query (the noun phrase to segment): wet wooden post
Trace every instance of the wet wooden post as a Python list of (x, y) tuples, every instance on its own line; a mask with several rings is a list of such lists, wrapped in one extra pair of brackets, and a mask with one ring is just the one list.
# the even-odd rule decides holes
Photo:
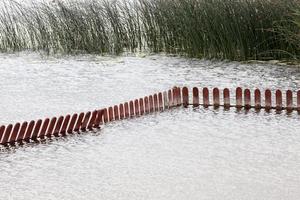
[(121, 120), (125, 119), (124, 105), (122, 103), (119, 105), (120, 113), (120, 118)]
[(300, 115), (300, 89), (297, 93), (297, 110)]
[(145, 110), (144, 112), (145, 109), (144, 106), (144, 102), (143, 98), (140, 98), (139, 100), (140, 114), (140, 115), (144, 115)]
[(12, 131), (11, 136), (9, 139), (9, 143), (12, 145), (14, 145), (14, 144), (16, 141), (17, 135), (18, 135), (21, 124), (20, 123), (16, 123), (13, 127)]
[(67, 129), (71, 116), (69, 115), (67, 115), (64, 120), (62, 127), (61, 131), (60, 129), (60, 134), (63, 136), (65, 136), (67, 131)]
[(183, 105), (186, 109), (188, 107), (189, 103), (189, 92), (187, 87), (183, 87), (182, 92), (182, 99)]
[(97, 112), (97, 116), (93, 127), (96, 129), (99, 129), (100, 128), (100, 124), (103, 124), (104, 122), (103, 123), (104, 119), (104, 109), (99, 110)]
[(128, 102), (125, 102), (124, 107), (125, 113), (125, 117), (126, 119), (129, 118), (129, 106)]
[(174, 106), (174, 107), (178, 105), (178, 100), (177, 87), (174, 87), (172, 90), (173, 97), (171, 98), (173, 99), (172, 106)]
[(89, 110), (85, 115), (83, 120), (82, 123), (80, 130), (83, 132), (86, 132), (86, 127), (87, 129), (88, 123), (89, 121), (91, 116), (91, 112)]
[(113, 109), (114, 108), (110, 107), (108, 109), (108, 116), (109, 122), (113, 121), (114, 119), (113, 113)]
[(97, 117), (98, 111), (96, 110), (95, 109), (92, 113), (92, 115), (87, 127), (88, 130), (91, 131), (93, 130), (93, 127), (95, 123)]
[(57, 118), (55, 117), (53, 117), (50, 122), (49, 127), (46, 133), (46, 137), (51, 138), (51, 137), (53, 133), (55, 124), (57, 120)]
[(195, 107), (199, 107), (199, 89), (196, 87), (194, 87), (193, 90), (193, 106)]
[(272, 107), (272, 97), (271, 90), (267, 89), (265, 92), (265, 109), (266, 111), (270, 111), (270, 110)]
[[(18, 143), (22, 143), (22, 141), (25, 135), (28, 124), (29, 123), (25, 121), (25, 122), (22, 123), (21, 128), (16, 140)], [(1, 130), (0, 132), (0, 142), (1, 140)]]
[(131, 118), (134, 117), (134, 105), (133, 101), (130, 101), (129, 104), (130, 112), (130, 116)]
[(213, 104), (214, 108), (219, 108), (220, 104), (220, 93), (218, 88), (214, 88), (213, 91)]
[(205, 108), (208, 108), (210, 105), (209, 96), (209, 92), (208, 88), (204, 87), (206, 88), (203, 88), (203, 104)]
[(83, 112), (81, 112), (78, 117), (77, 121), (75, 125), (74, 132), (75, 132), (79, 133), (80, 131), (81, 126), (84, 118), (85, 113)]
[(154, 102), (154, 107), (156, 113), (159, 109), (158, 104), (158, 98), (157, 94), (154, 94), (153, 96)]
[(114, 107), (114, 120), (119, 120), (120, 119), (119, 108), (116, 104)]
[(31, 122), (30, 120), (28, 127), (24, 136), (23, 139), (25, 142), (29, 142), (32, 137), (31, 135), (32, 135), (33, 130), (35, 123), (35, 122), (33, 119)]
[(177, 87), (177, 106), (181, 106), (182, 104), (182, 99), (181, 88), (179, 87)]
[(282, 92), (279, 90), (277, 90), (275, 94), (276, 98), (276, 111), (282, 111), (283, 105), (282, 96)]
[(255, 95), (255, 100), (254, 98), (255, 104), (255, 108), (256, 110), (260, 110), (261, 108), (261, 93), (259, 89), (256, 89), (254, 93)]
[(57, 121), (56, 126), (55, 126), (53, 135), (56, 137), (60, 136), (59, 135), (60, 130), (63, 123), (64, 117), (62, 116), (60, 116)]
[(293, 94), (291, 90), (288, 90), (286, 93), (286, 109), (288, 113), (289, 111), (289, 113), (293, 111)]
[(243, 107), (242, 100), (243, 102), (242, 95), (243, 92), (241, 87), (237, 87), (239, 88), (236, 88), (236, 107), (237, 109), (241, 109)]
[(246, 110), (249, 110), (251, 107), (251, 93), (249, 89), (245, 89), (244, 92), (244, 105)]
[(159, 111), (163, 111), (164, 109), (163, 100), (163, 96), (161, 92), (159, 92), (158, 95)]
[(13, 126), (12, 124), (9, 124), (6, 128), (4, 132), (4, 134), (2, 138), (1, 144), (5, 145), (6, 144), (10, 141), (9, 140)]
[(225, 88), (223, 91), (224, 104), (224, 108), (229, 109), (231, 105), (230, 104), (230, 92), (228, 88)]
[(38, 133), (36, 131), (38, 127), (39, 126), (35, 125), (34, 131), (31, 139), (35, 140), (36, 142), (37, 138), (44, 139), (46, 134), (46, 130), (47, 131), (50, 120), (49, 118), (46, 118), (43, 123), (40, 133), (37, 135), (34, 134)]
[(173, 97), (172, 92), (171, 90), (168, 90), (168, 104), (169, 102), (168, 106), (169, 108), (173, 107), (173, 100), (172, 95)]
[(0, 128), (0, 144), (2, 144), (2, 138), (4, 137), (5, 127), (3, 124)]
[(154, 112), (154, 106), (153, 97), (151, 94), (149, 97), (149, 109), (150, 113)]
[(77, 121), (78, 115), (76, 112), (72, 117), (68, 128), (67, 131), (68, 134), (72, 134), (73, 133), (76, 121)]
[[(37, 141), (37, 139), (39, 136), (40, 131), (42, 128), (42, 124), (43, 122), (40, 118), (35, 124), (34, 129), (32, 135), (30, 139), (34, 140), (32, 141)], [(49, 121), (48, 122), (49, 124)], [(31, 126), (31, 123), (30, 124)]]
[(169, 108), (168, 95), (168, 94), (165, 90), (163, 93), (164, 109), (168, 109)]
[(138, 99), (135, 99), (134, 103), (135, 109), (135, 115), (137, 118), (140, 114), (139, 107), (139, 103)]
[(149, 107), (149, 99), (146, 95), (146, 97), (144, 97), (145, 107), (145, 114), (149, 114), (149, 110), (150, 112)]

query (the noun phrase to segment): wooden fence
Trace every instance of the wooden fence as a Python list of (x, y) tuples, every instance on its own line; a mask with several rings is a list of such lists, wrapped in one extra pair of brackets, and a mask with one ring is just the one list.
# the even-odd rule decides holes
[[(268, 112), (273, 109), (279, 112), (285, 110), (289, 113), (297, 110), (300, 115), (300, 91), (295, 94), (290, 90), (286, 91), (283, 96), (282, 90), (276, 90), (274, 94), (268, 89), (263, 93), (258, 88), (252, 92), (248, 89), (243, 89), (239, 87), (235, 90), (235, 101), (230, 96), (230, 91), (227, 87), (222, 91), (215, 87), (210, 93), (209, 88), (204, 88), (200, 89), (195, 86), (190, 92), (187, 87), (181, 88), (175, 87), (167, 91), (161, 92), (106, 108), (64, 116), (35, 120), (28, 122), (19, 123), (0, 126), (0, 145), (6, 146), (31, 142), (38, 142), (45, 139), (55, 137), (63, 137), (71, 134), (89, 131), (100, 128), (100, 126), (108, 122), (142, 116), (148, 114), (155, 112), (161, 112), (170, 108), (182, 106), (186, 107), (190, 105), (197, 107), (202, 106), (207, 107), (211, 106), (215, 108), (223, 107), (228, 109), (232, 107), (239, 109), (249, 109), (253, 108), (259, 110), (263, 109)], [(192, 95), (189, 94), (191, 91)], [(190, 96), (192, 97), (190, 101)]]

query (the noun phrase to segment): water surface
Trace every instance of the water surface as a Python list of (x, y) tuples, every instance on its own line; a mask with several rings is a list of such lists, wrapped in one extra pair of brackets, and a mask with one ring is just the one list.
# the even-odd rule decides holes
[[(229, 199), (300, 199), (300, 155), (299, 116), (295, 113), (291, 115), (251, 111), (247, 113), (233, 109), (229, 111), (207, 109), (179, 108), (162, 113), (110, 124), (98, 132), (74, 136), (38, 145), (31, 145), (0, 153), (0, 199)], [(125, 101), (167, 89), (173, 86), (225, 87), (234, 88), (238, 86), (252, 88), (291, 89), (295, 91), (299, 88), (300, 70), (296, 67), (277, 66), (266, 64), (243, 64), (236, 62), (223, 62), (169, 57), (161, 55), (143, 56), (107, 57), (95, 56), (43, 57), (29, 53), (16, 54), (0, 54), (1, 108), (0, 122), (3, 124), (95, 109)]]

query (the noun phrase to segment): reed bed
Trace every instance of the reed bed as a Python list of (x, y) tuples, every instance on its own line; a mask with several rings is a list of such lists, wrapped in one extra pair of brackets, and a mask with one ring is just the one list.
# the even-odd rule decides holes
[(13, 52), (27, 50), (45, 52), (52, 54), (59, 53), (68, 54), (73, 53), (116, 54), (127, 52), (160, 52), (184, 55), (201, 58), (211, 58), (235, 60), (248, 60), (257, 59), (261, 60), (278, 59), (300, 59), (300, 0), (294, 0), (152, 0), (89, 0), (85, 1), (73, 0), (59, 0), (34, 2), (26, 4), (10, 0), (2, 0), (0, 7), (0, 52)]

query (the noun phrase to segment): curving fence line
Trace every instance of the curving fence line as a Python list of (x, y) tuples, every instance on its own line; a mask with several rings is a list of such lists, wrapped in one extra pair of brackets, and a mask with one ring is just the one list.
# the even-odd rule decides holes
[[(265, 90), (263, 94), (258, 88), (252, 92), (248, 89), (236, 88), (235, 95), (235, 99), (230, 97), (230, 91), (227, 87), (222, 91), (215, 87), (211, 92), (211, 96), (208, 88), (202, 88), (202, 90), (196, 87), (192, 88), (191, 95), (187, 87), (181, 88), (175, 87), (167, 91), (161, 92), (117, 105), (102, 109), (63, 116), (36, 120), (28, 122), (19, 123), (0, 126), (0, 144), (5, 146), (33, 142), (38, 142), (48, 138), (57, 137), (63, 137), (71, 134), (90, 131), (97, 129), (102, 125), (112, 121), (121, 120), (140, 116), (156, 112), (160, 112), (175, 107), (182, 106), (186, 107), (190, 105), (197, 107), (201, 106), (208, 107), (213, 106), (214, 108), (223, 107), (228, 109), (232, 107), (239, 109), (249, 109), (254, 108), (258, 110), (263, 109), (267, 111), (273, 110), (280, 111), (286, 110), (288, 112), (298, 111), (300, 115), (300, 90), (295, 96), (291, 90), (286, 91), (283, 98), (283, 92), (277, 89), (273, 96), (270, 89)], [(190, 95), (192, 98), (190, 102)], [(295, 98), (296, 102), (294, 103)]]

